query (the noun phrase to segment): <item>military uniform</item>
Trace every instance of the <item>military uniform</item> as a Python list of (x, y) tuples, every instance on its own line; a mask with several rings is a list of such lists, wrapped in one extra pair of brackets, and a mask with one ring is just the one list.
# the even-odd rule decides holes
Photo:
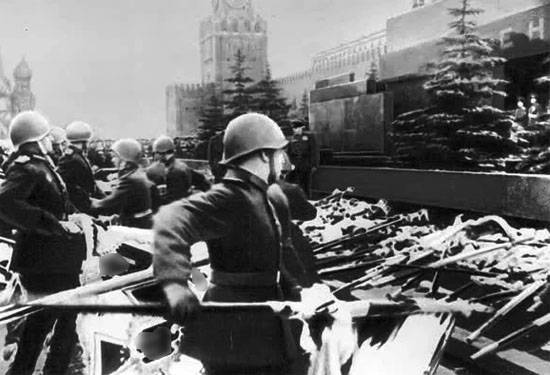
[(166, 204), (167, 189), (166, 186), (166, 176), (167, 172), (166, 167), (163, 162), (159, 161), (154, 162), (148, 167), (145, 170), (146, 175), (149, 180), (155, 185), (158, 193), (159, 199), (158, 206)]
[(166, 184), (166, 166), (160, 161), (155, 161), (145, 170), (147, 178), (157, 186)]
[(162, 204), (164, 205), (188, 196), (192, 193), (192, 189), (195, 188), (202, 191), (206, 191), (210, 188), (210, 184), (205, 177), (205, 176), (189, 167), (185, 162), (172, 157), (165, 163), (159, 161), (152, 164), (146, 171), (147, 176), (157, 187), (161, 193)]
[(192, 187), (202, 191), (207, 191), (210, 187), (210, 183), (206, 180), (205, 176), (189, 167), (184, 161), (173, 158), (171, 158), (166, 165), (167, 169), (166, 179), (167, 191), (167, 203), (189, 196), (192, 191)]
[(104, 196), (99, 190), (95, 182), (93, 172), (90, 164), (88, 160), (81, 150), (73, 145), (69, 145), (65, 153), (61, 158), (59, 162), (58, 169), (59, 173), (65, 182), (67, 186), (70, 201), (80, 212), (89, 213), (90, 209), (90, 197), (100, 198)]
[(280, 219), (283, 237), (283, 249), (284, 263), (286, 268), (295, 280), (303, 287), (309, 287), (320, 281), (315, 264), (315, 258), (311, 246), (303, 234), (298, 225), (293, 222), (293, 220), (305, 221), (314, 219), (316, 216), (316, 208), (308, 202), (304, 193), (299, 186), (283, 181), (278, 181), (277, 183), (270, 186), (268, 192), (269, 198), (275, 208)]
[(152, 215), (158, 200), (157, 190), (152, 182), (148, 180), (144, 172), (137, 167), (119, 171), (119, 178), (118, 183), (111, 194), (105, 198), (93, 202), (91, 208), (92, 213), (107, 215), (117, 214), (120, 216), (121, 224), (125, 226), (141, 228), (151, 228), (152, 224)]
[[(231, 168), (222, 181), (206, 192), (196, 194), (163, 207), (155, 218), (154, 255), (154, 270), (156, 278), (163, 284), (174, 283), (186, 284), (191, 271), (190, 246), (199, 241), (207, 241), (212, 271), (211, 284), (204, 297), (204, 301), (229, 302), (260, 302), (290, 298), (282, 294), (282, 289), (293, 291), (295, 283), (283, 269), (280, 226), (274, 210), (268, 199), (267, 184), (256, 176), (244, 170)], [(290, 337), (288, 326), (272, 314), (267, 314), (248, 317), (239, 314), (216, 316), (209, 316), (204, 313), (186, 325), (182, 348), (184, 352), (199, 358), (210, 373), (220, 373), (243, 370), (250, 371), (261, 368), (282, 369), (292, 361), (297, 349)]]
[(52, 147), (53, 147), (53, 151), (50, 153), (50, 157), (56, 166), (57, 165), (58, 165), (63, 155), (63, 152), (61, 148), (61, 145), (57, 144), (53, 144)]
[(528, 126), (532, 126), (536, 125), (538, 121), (542, 111), (542, 109), (539, 103), (535, 102), (530, 105), (530, 106), (528, 110)]
[[(69, 207), (65, 185), (48, 158), (38, 154), (18, 152), (12, 163), (7, 166), (7, 177), (0, 187), (0, 219), (17, 230), (16, 243), (10, 268), (20, 274), (22, 284), (31, 295), (43, 295), (79, 286), (79, 273), (86, 254), (85, 244), (83, 236), (71, 236), (66, 233), (59, 221), (66, 220)], [(48, 311), (42, 311), (28, 317), (20, 340), (18, 351), (9, 373), (14, 374), (26, 374), (32, 372), (46, 336), (55, 324), (54, 334), (50, 343), (51, 348), (44, 369), (44, 374), (55, 374), (64, 373), (68, 365), (73, 348), (77, 341), (75, 326), (76, 315), (72, 313), (56, 313)]]
[(296, 168), (289, 174), (289, 181), (299, 184), (309, 198), (311, 192), (311, 178), (312, 168), (317, 168), (319, 164), (319, 154), (316, 140), (313, 134), (304, 131), (302, 134), (295, 134), (289, 138), (288, 153), (291, 162)]

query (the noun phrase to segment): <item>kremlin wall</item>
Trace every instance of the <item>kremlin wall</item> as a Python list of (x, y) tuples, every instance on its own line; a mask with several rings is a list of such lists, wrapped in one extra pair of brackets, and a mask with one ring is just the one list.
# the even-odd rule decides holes
[[(350, 72), (356, 81), (364, 80), (373, 74), (393, 94), (394, 116), (422, 106), (428, 103), (422, 85), (427, 74), (427, 64), (438, 60), (442, 46), (438, 43), (449, 31), (448, 25), (451, 19), (447, 9), (458, 4), (457, 0), (411, 0), (411, 10), (386, 20), (386, 28), (319, 52), (311, 57), (311, 64), (298, 72), (276, 79), (289, 103), (299, 103), (305, 92), (309, 93), (318, 81)], [(548, 87), (534, 85), (534, 79), (549, 72), (544, 62), (550, 52), (550, 0), (472, 0), (473, 6), (486, 10), (477, 17), (478, 29), (482, 36), (493, 39), (498, 43), (501, 54), (509, 60), (497, 73), (511, 83), (505, 88), (509, 97), (494, 104), (506, 109), (514, 108), (517, 96), (526, 96), (533, 92), (539, 95), (539, 102), (546, 104), (549, 99)], [(267, 63), (267, 24), (255, 11), (251, 0), (237, 2), (221, 0), (214, 10), (214, 14), (201, 23), (201, 51), (202, 85), (213, 83), (223, 85), (225, 79), (231, 76), (230, 68), (236, 49), (241, 49), (249, 61), (251, 68), (249, 75), (256, 81), (263, 77)], [(199, 126), (198, 115), (204, 90), (204, 86), (173, 84), (166, 89), (168, 133), (172, 135), (189, 135)]]

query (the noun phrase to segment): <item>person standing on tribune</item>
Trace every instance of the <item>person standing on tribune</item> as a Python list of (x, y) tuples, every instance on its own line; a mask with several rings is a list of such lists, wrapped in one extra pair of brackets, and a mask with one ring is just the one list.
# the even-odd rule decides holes
[(290, 138), (288, 149), (290, 160), (294, 167), (288, 176), (288, 180), (293, 183), (298, 184), (304, 191), (309, 199), (311, 195), (311, 189), (312, 175), (316, 170), (319, 164), (319, 152), (315, 136), (311, 133), (305, 130), (307, 124), (300, 120), (295, 120), (292, 124), (293, 130), (293, 134)]

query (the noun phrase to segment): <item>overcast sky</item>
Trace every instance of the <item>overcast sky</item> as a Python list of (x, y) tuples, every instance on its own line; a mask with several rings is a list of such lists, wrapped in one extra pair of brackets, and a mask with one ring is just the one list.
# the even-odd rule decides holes
[[(165, 114), (165, 86), (173, 82), (200, 82), (200, 72), (198, 38), (200, 20), (211, 13), (210, 0), (0, 0), (0, 7), (0, 52), (6, 74), (11, 78), (13, 70), (20, 59), (25, 56), (33, 71), (32, 87), (37, 99), (37, 108), (46, 114), (54, 124), (64, 125), (75, 119), (87, 121), (99, 129), (100, 135), (111, 137), (153, 137), (163, 133), (166, 125)], [(400, 13), (409, 7), (410, 0), (255, 0), (257, 11), (268, 21), (269, 59), (275, 77), (309, 68), (312, 55), (319, 51), (383, 28), (387, 17)]]

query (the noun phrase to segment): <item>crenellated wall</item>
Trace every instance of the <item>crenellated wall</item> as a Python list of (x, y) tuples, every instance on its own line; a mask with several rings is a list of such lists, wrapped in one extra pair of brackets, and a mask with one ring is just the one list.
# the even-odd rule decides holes
[(370, 72), (374, 69), (379, 71), (381, 58), (386, 53), (385, 30), (381, 30), (341, 45), (327, 49), (316, 54), (312, 59), (311, 66), (306, 70), (276, 79), (281, 88), (289, 101), (297, 100), (299, 102), (304, 92), (312, 89), (317, 81), (325, 79), (346, 73), (354, 73), (355, 79), (360, 80), (367, 78)]
[(191, 135), (196, 132), (200, 124), (199, 118), (200, 116), (200, 111), (205, 95), (207, 89), (204, 85), (195, 83), (187, 84), (171, 84), (166, 88), (167, 118), (167, 133), (171, 136), (186, 136)]

